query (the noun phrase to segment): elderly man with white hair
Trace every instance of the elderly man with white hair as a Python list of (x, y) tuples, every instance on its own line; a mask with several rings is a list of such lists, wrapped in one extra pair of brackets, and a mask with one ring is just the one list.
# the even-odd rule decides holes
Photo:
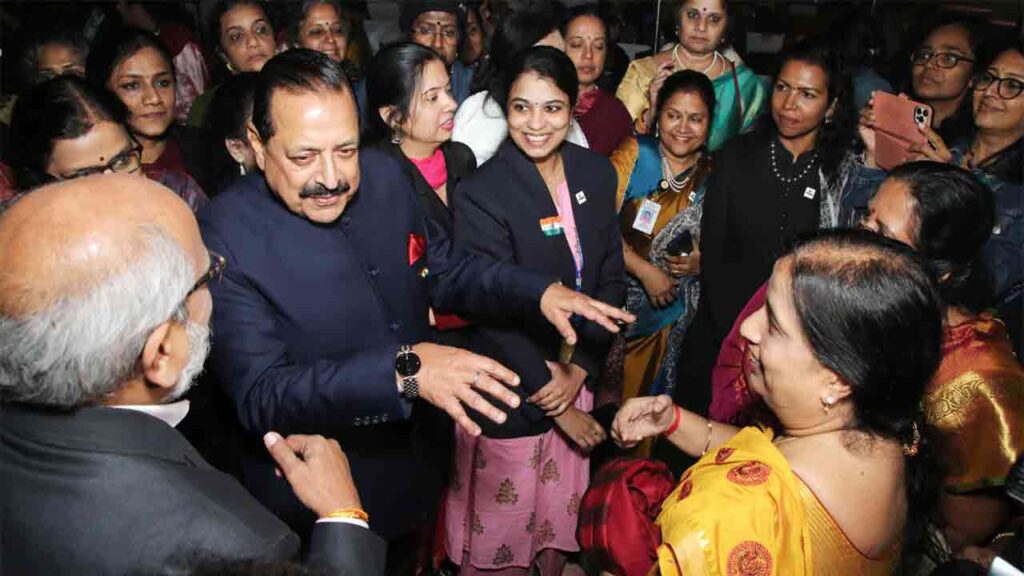
[[(178, 400), (201, 369), (207, 353), (212, 301), (206, 284), (217, 278), (226, 261), (206, 249), (189, 208), (169, 190), (138, 176), (103, 175), (59, 183), (28, 193), (0, 218), (0, 572), (7, 574), (104, 574), (153, 573), (188, 564), (196, 559), (275, 561), (293, 559), (300, 545), (297, 536), (253, 499), (234, 479), (213, 469), (174, 428), (189, 409), (186, 401)], [(263, 440), (299, 499), (321, 518), (314, 530), (310, 561), (325, 566), (331, 573), (382, 574), (385, 545), (369, 531), (345, 456), (336, 443), (317, 436), (282, 436), (270, 431)]]

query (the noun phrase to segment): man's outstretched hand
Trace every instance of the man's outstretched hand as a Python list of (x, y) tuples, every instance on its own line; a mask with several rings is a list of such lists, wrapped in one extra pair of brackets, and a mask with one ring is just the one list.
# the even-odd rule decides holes
[(597, 323), (612, 333), (620, 332), (619, 323), (630, 323), (635, 321), (635, 316), (615, 307), (570, 289), (560, 284), (551, 284), (543, 294), (540, 303), (541, 311), (544, 316), (559, 332), (569, 344), (576, 344), (577, 336), (570, 322), (571, 317), (575, 314)]

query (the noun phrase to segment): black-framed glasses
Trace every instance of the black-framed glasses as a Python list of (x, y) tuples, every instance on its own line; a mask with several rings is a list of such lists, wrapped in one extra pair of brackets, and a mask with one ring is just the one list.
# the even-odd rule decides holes
[(936, 66), (945, 69), (950, 69), (955, 67), (961, 62), (973, 63), (975, 60), (955, 53), (947, 52), (936, 52), (926, 49), (921, 49), (914, 51), (911, 55), (911, 61), (913, 65), (924, 66), (934, 59)]
[(974, 90), (981, 91), (988, 89), (993, 83), (997, 83), (996, 95), (1002, 99), (1007, 100), (1013, 99), (1019, 96), (1024, 90), (1024, 82), (1016, 78), (1007, 77), (1001, 78), (991, 73), (986, 71), (975, 76), (972, 80), (972, 85)]
[(211, 250), (208, 250), (210, 264), (207, 270), (195, 283), (186, 295), (186, 299), (206, 284), (213, 280), (218, 280), (222, 277), (223, 272), (227, 265), (227, 259)]
[(128, 148), (124, 149), (105, 164), (84, 168), (67, 175), (61, 176), (61, 180), (68, 180), (112, 172), (126, 174), (132, 174), (138, 172), (141, 168), (142, 147), (139, 143), (132, 141)]

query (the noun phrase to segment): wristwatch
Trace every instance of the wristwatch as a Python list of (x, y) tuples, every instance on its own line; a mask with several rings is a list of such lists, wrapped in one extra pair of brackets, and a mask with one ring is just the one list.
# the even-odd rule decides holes
[(419, 387), (417, 379), (417, 375), (421, 367), (421, 362), (419, 357), (412, 349), (411, 345), (401, 345), (398, 350), (395, 361), (395, 369), (402, 380), (401, 392), (404, 397), (411, 400), (419, 397)]

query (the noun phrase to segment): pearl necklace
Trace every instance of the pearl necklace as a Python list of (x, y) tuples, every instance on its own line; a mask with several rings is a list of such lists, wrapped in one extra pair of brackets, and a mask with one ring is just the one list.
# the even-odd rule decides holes
[(777, 157), (775, 140), (773, 139), (770, 144), (771, 167), (774, 175), (778, 180), (787, 185), (792, 184), (802, 179), (810, 170), (814, 165), (817, 160), (817, 152), (814, 152), (811, 160), (799, 174), (791, 178), (786, 178), (782, 176), (777, 166)]
[(681, 180), (678, 179), (678, 175), (673, 176), (669, 162), (663, 155), (662, 162), (663, 178), (659, 183), (659, 189), (663, 191), (670, 189), (675, 193), (681, 192), (687, 185), (693, 173), (692, 169), (686, 177)]
[[(680, 69), (689, 69), (681, 60), (679, 57), (678, 52), (681, 45), (678, 42), (673, 49), (673, 58)], [(716, 49), (713, 54), (711, 62), (701, 73), (705, 75), (713, 68), (720, 58), (723, 58)]]

